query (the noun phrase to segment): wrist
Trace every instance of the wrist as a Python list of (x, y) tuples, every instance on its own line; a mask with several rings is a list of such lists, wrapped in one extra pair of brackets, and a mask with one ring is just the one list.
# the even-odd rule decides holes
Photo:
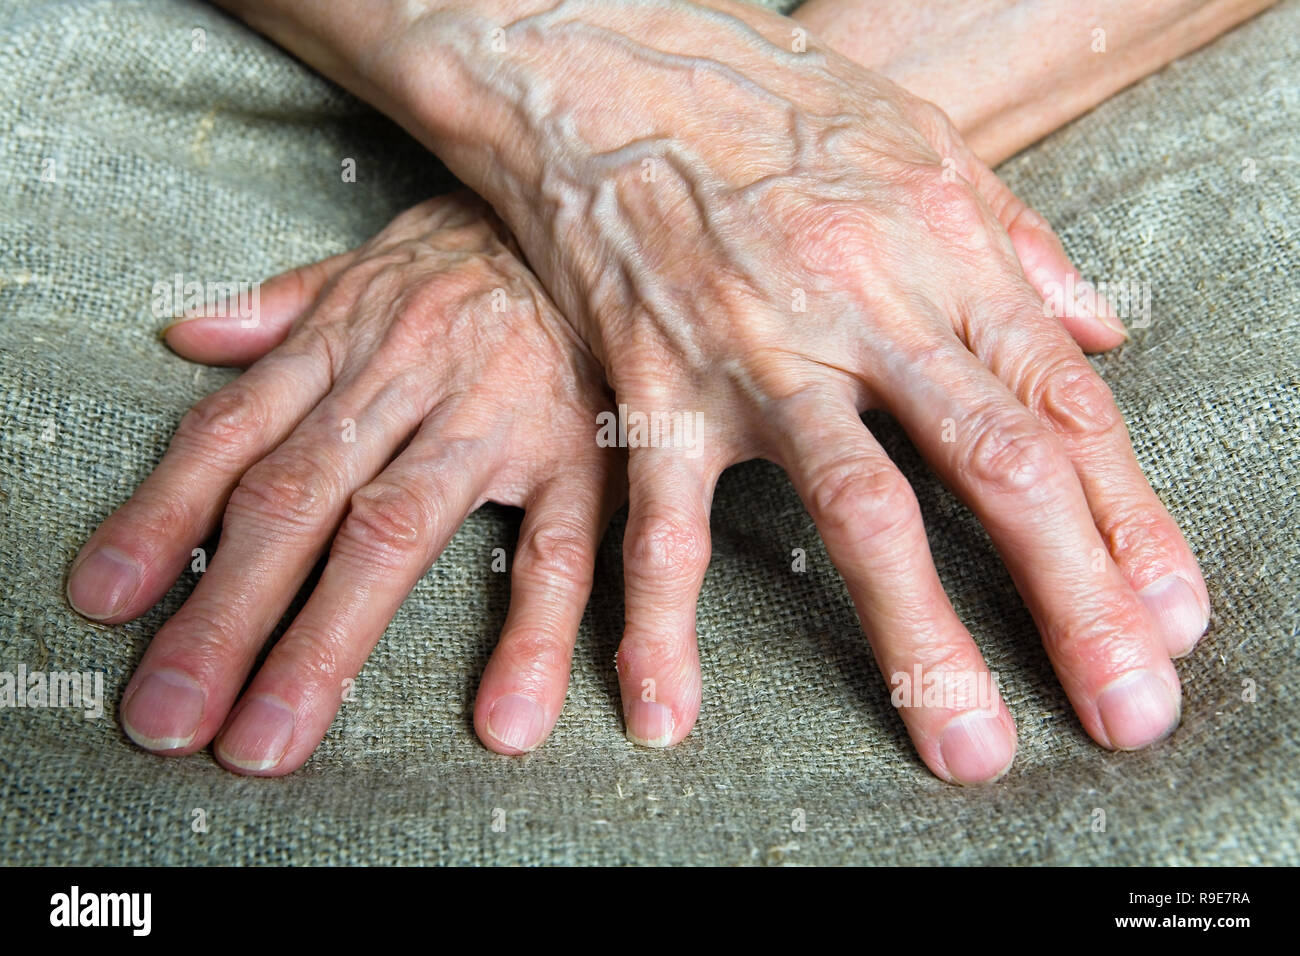
[[(658, 3), (610, 3), (599, 0), (570, 0), (558, 8), (552, 0), (462, 0), (458, 4), (425, 0), (425, 9), (386, 50), (383, 83), (394, 115), (472, 187), (497, 203), (509, 203), (499, 187), (512, 181), (534, 197), (545, 192), (540, 179), (563, 158), (612, 156), (629, 146), (657, 144), (670, 151), (675, 140), (696, 142), (698, 159), (710, 164), (721, 158), (709, 154), (719, 116), (759, 109), (764, 119), (781, 124), (783, 116), (753, 104), (760, 97), (748, 78), (788, 57), (792, 66), (802, 57), (791, 50), (791, 20), (733, 0), (662, 0)], [(773, 79), (777, 84), (791, 82), (791, 70), (781, 70)]]
[(792, 15), (832, 48), (945, 109), (971, 148), (989, 164), (995, 164), (1092, 108), (1125, 87), (1200, 46), (1270, 5), (1273, 0), (1166, 0), (1136, 5), (1123, 0), (1100, 0), (1083, 6), (1070, 0), (1005, 0), (976, 4), (960, 0), (930, 0), (902, 5), (883, 0), (809, 0)]
[(495, 21), (507, 22), (543, 5), (537, 0), (333, 0), (311, 4), (288, 0), (213, 0), (217, 4), (324, 75), (411, 129), (418, 119), (431, 129), (454, 127), (458, 118), (475, 111), (455, 93), (466, 71), (456, 61), (479, 29), (487, 35)]

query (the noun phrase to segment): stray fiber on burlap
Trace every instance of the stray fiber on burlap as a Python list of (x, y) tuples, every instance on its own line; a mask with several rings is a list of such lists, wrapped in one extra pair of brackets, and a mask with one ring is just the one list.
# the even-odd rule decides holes
[[(968, 791), (938, 782), (916, 758), (866, 646), (848, 598), (790, 484), (775, 466), (751, 462), (723, 475), (713, 516), (714, 556), (698, 610), (706, 698), (695, 732), (670, 752), (640, 750), (624, 739), (612, 662), (621, 630), (620, 518), (604, 544), (564, 711), (547, 745), (521, 760), (486, 752), (470, 726), (475, 686), (507, 611), (508, 576), (491, 571), (491, 549), (513, 546), (519, 514), (491, 506), (474, 515), (404, 605), (319, 750), (302, 771), (278, 780), (237, 778), (205, 754), (166, 760), (135, 749), (119, 730), (114, 705), (150, 637), (196, 583), (188, 571), (160, 606), (129, 625), (102, 628), (78, 618), (64, 600), (65, 571), (83, 540), (152, 469), (185, 409), (234, 374), (185, 363), (159, 343), (150, 290), (173, 275), (250, 281), (360, 244), (402, 209), (453, 184), (442, 168), (394, 126), (206, 4), (157, 0), (9, 2), (0, 17), (0, 575), (0, 669), (102, 670), (108, 706), (103, 720), (60, 709), (0, 709), (0, 860), (11, 863), (1122, 863), (1297, 863), (1300, 577), (1297, 573), (1300, 268), (1300, 5), (1289, 1), (1138, 85), (1001, 167), (1003, 177), (1056, 224), (1075, 259), (1089, 276), (1151, 283), (1151, 319), (1123, 349), (1095, 360), (1129, 422), (1140, 461), (1202, 560), (1215, 610), (1209, 636), (1178, 668), (1184, 683), (1184, 721), (1171, 739), (1145, 753), (1109, 754), (1088, 740), (1058, 687), (1029, 617), (981, 528), (940, 485), (891, 422), (867, 418), (918, 490), (940, 574), (999, 679), (1019, 729), (1019, 758), (999, 785)], [(791, 571), (793, 549), (806, 549), (807, 572)], [(357, 182), (342, 182), (343, 159), (356, 159)], [(194, 809), (205, 811), (207, 832), (193, 832)]]

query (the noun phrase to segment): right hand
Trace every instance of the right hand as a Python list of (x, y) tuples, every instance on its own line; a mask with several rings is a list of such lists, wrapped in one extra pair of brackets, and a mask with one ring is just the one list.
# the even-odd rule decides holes
[[(618, 402), (647, 415), (703, 413), (706, 445), (699, 458), (665, 447), (630, 449), (630, 519), (625, 540), (627, 629), (617, 658), (629, 735), (644, 744), (671, 745), (690, 733), (701, 699), (694, 609), (709, 557), (709, 508), (716, 478), (730, 463), (765, 456), (787, 469), (847, 583), (874, 651), (886, 676), (922, 669), (988, 679), (979, 651), (941, 589), (913, 491), (860, 421), (863, 409), (885, 408), (900, 421), (922, 453), (985, 525), (1033, 615), (1063, 686), (1088, 733), (1107, 748), (1138, 748), (1165, 737), (1179, 720), (1180, 685), (1170, 656), (1188, 652), (1206, 627), (1210, 603), (1199, 570), (1178, 529), (1141, 474), (1113, 399), (1066, 330), (1093, 346), (1115, 345), (1119, 335), (1090, 315), (1044, 316), (1041, 292), (1072, 269), (1044, 221), (1018, 201), (971, 152), (939, 109), (809, 40), (808, 53), (789, 53), (791, 21), (742, 5), (669, 4), (635, 9), (579, 2), (528, 16), (512, 11), (494, 49), (490, 20), (416, 19), (393, 49), (385, 70), (416, 128), (461, 178), (488, 197), (507, 220), (540, 277), (603, 363)], [(922, 758), (942, 778), (967, 783), (993, 779), (1009, 765), (1016, 747), (1013, 722), (1000, 701), (989, 717), (963, 706), (906, 708), (902, 714)], [(423, 82), (420, 64), (451, 56), (459, 73), (456, 102)]]

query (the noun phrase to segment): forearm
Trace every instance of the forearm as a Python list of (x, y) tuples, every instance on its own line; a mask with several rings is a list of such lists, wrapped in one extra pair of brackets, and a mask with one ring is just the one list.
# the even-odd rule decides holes
[[(680, 53), (705, 59), (716, 50), (718, 35), (730, 32), (733, 48), (745, 45), (755, 21), (767, 21), (772, 42), (789, 49), (789, 20), (733, 0), (666, 0), (662, 3), (610, 3), (555, 0), (317, 0), (213, 0), (247, 24), (399, 122), (455, 168), (460, 153), (493, 144), (508, 151), (521, 122), (539, 125), (548, 106), (567, 109), (586, 102), (585, 118), (594, 120), (602, 87), (623, 94), (641, 79), (625, 70), (631, 65), (646, 65), (656, 52)], [(630, 96), (641, 103), (640, 122), (622, 110), (605, 124), (586, 122), (582, 132), (593, 136), (592, 148), (621, 144), (620, 137), (646, 132), (655, 122), (646, 120), (654, 111), (652, 96)], [(539, 102), (564, 86), (566, 103)], [(660, 68), (658, 77), (671, 72), (687, 83), (686, 71)], [(711, 28), (701, 30), (701, 17), (717, 16)], [(741, 13), (744, 23), (722, 11)], [(520, 166), (533, 157), (520, 156)]]
[[(385, 112), (397, 112), (400, 106), (382, 55), (409, 29), (415, 13), (413, 4), (392, 0), (355, 0), (349, 3), (333, 0), (305, 3), (298, 0), (213, 0), (214, 5), (223, 8), (318, 71)], [(438, 66), (436, 59), (429, 64), (432, 70)]]
[[(617, 194), (644, 176), (663, 176), (658, 194), (676, 204), (668, 183), (680, 183), (685, 204), (693, 181), (726, 170), (724, 190), (734, 190), (800, 164), (807, 145), (790, 124), (795, 111), (811, 105), (818, 115), (835, 115), (847, 87), (869, 92), (870, 76), (824, 47), (794, 52), (789, 19), (755, 7), (725, 0), (612, 3), (587, 0), (412, 0), (404, 4), (367, 0), (328, 0), (308, 7), (284, 0), (253, 4), (222, 0), (222, 4), (320, 71), (370, 101), (431, 148), (464, 183), (489, 200), (513, 230), (533, 266), (572, 321), (584, 326), (584, 297), (572, 289), (573, 276), (599, 271), (564, 230), (617, 211)], [(863, 73), (861, 81), (839, 85), (831, 70)], [(651, 219), (663, 211), (648, 208), (632, 213)], [(636, 222), (647, 231), (666, 223)], [(588, 323), (583, 338), (597, 338)]]
[(1155, 0), (1139, 4), (1126, 0), (981, 0), (927, 0), (903, 5), (889, 0), (809, 0), (792, 15), (829, 46), (944, 108), (977, 154), (995, 164), (1092, 108), (1125, 87), (1200, 46), (1272, 4), (1273, 0)]

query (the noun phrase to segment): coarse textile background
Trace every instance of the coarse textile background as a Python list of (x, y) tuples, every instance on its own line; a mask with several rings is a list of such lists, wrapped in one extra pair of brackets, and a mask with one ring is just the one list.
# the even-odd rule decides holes
[[(184, 362), (158, 341), (151, 288), (174, 277), (249, 281), (359, 245), (402, 209), (454, 185), (442, 168), (394, 126), (214, 8), (175, 0), (5, 0), (0, 17), (0, 669), (103, 671), (108, 713), (98, 721), (61, 709), (0, 709), (0, 858), (8, 863), (304, 864), (465, 863), (1107, 863), (1298, 863), (1299, 507), (1300, 3), (1287, 2), (1134, 87), (1000, 168), (1009, 184), (1050, 218), (1086, 275), (1151, 283), (1151, 321), (1122, 349), (1095, 360), (1129, 422), (1140, 462), (1202, 559), (1215, 611), (1202, 647), (1177, 666), (1185, 687), (1183, 723), (1171, 739), (1145, 753), (1109, 754), (1088, 740), (1055, 682), (1030, 619), (981, 528), (938, 483), (890, 421), (866, 419), (912, 480), (927, 516), (932, 550), (957, 610), (983, 648), (1019, 727), (1019, 758), (1001, 784), (970, 791), (940, 783), (917, 759), (869, 653), (845, 590), (783, 473), (754, 462), (723, 475), (713, 517), (714, 555), (698, 613), (706, 698), (696, 730), (669, 752), (640, 750), (625, 740), (612, 662), (621, 630), (621, 517), (606, 539), (562, 717), (547, 745), (522, 760), (491, 754), (470, 726), (474, 689), (507, 610), (508, 576), (491, 571), (491, 550), (513, 547), (519, 513), (492, 505), (473, 516), (402, 608), (321, 747), (303, 770), (281, 780), (237, 778), (204, 754), (164, 760), (131, 746), (116, 723), (115, 702), (151, 636), (195, 585), (187, 571), (161, 606), (128, 626), (98, 627), (74, 615), (63, 597), (66, 569), (84, 539), (154, 467), (185, 409), (235, 374)], [(356, 183), (339, 175), (344, 159), (356, 159)], [(797, 548), (807, 551), (807, 571), (791, 570)]]

